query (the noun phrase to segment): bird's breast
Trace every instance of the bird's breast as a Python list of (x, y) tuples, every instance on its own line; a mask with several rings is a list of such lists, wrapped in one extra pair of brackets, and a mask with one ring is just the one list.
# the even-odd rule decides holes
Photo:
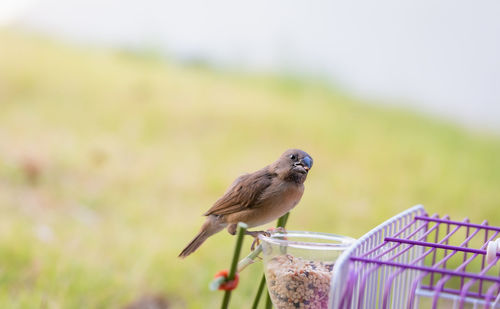
[(297, 185), (293, 184), (285, 187), (277, 187), (275, 192), (270, 191), (261, 199), (259, 204), (245, 212), (245, 218), (244, 222), (248, 224), (250, 228), (253, 227), (265, 224), (275, 220), (294, 208), (300, 200), (304, 190), (302, 185)]

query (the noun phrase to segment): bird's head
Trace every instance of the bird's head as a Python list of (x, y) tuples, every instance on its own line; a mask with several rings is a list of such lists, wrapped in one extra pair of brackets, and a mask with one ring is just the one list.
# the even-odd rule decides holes
[(303, 183), (306, 179), (307, 175), (313, 164), (313, 160), (311, 156), (305, 152), (301, 150), (297, 149), (290, 149), (285, 151), (275, 163), (276, 172), (281, 178), (299, 183)]

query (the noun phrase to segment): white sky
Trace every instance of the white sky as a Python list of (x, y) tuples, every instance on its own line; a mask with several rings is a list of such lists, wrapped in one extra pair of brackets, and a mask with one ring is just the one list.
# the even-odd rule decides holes
[(5, 25), (13, 21), (28, 8), (33, 6), (36, 2), (36, 0), (0, 0), (0, 26)]
[[(67, 39), (108, 45), (155, 46), (181, 58), (195, 57), (252, 70), (291, 70), (322, 74), (329, 77), (358, 95), (389, 100), (399, 104), (411, 104), (422, 110), (452, 118), (466, 124), (500, 130), (500, 1), (492, 0), (467, 1), (463, 0), (417, 0), (413, 1), (385, 0), (374, 1), (368, 0), (339, 1), (327, 0), (306, 1), (292, 0), (259, 0), (249, 1), (227, 0), (143, 1), (125, 0), (38, 0), (37, 5), (30, 6), (16, 24)], [(0, 11), (9, 4), (14, 7), (28, 1), (0, 0)]]

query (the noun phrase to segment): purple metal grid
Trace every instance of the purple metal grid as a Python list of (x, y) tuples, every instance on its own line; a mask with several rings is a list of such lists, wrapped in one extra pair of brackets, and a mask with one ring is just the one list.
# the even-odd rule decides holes
[[(415, 224), (414, 217), (425, 213), (423, 206), (418, 205), (390, 219), (373, 229), (362, 237), (348, 250), (339, 259), (336, 264), (336, 270), (332, 279), (330, 298), (331, 301), (330, 308), (372, 308), (382, 297), (383, 289), (374, 289), (372, 287), (383, 283), (384, 279), (388, 274), (388, 268), (383, 266), (377, 265), (374, 274), (370, 276), (371, 270), (367, 269), (371, 265), (360, 262), (356, 262), (350, 261), (349, 257), (364, 255), (371, 257), (380, 254), (384, 250), (380, 250), (384, 245), (384, 237), (391, 235), (400, 235), (407, 238), (410, 234), (415, 235), (415, 230), (417, 230), (417, 236), (423, 233), (424, 229), (416, 229)], [(369, 277), (367, 284), (368, 289), (364, 290), (361, 286), (361, 278)], [(397, 301), (402, 302), (399, 298)]]
[[(348, 274), (343, 260), (339, 266), (347, 279), (341, 293), (333, 291), (340, 299), (335, 303), (340, 308), (413, 308), (418, 305), (418, 291), (427, 291), (426, 296), (432, 297), (432, 308), (437, 308), (441, 299), (451, 299), (458, 308), (463, 308), (466, 302), (473, 303), (475, 307), (490, 308), (500, 296), (500, 272), (498, 276), (488, 274), (500, 259), (498, 252), (494, 263), (485, 264), (486, 249), (488, 241), (493, 240), (500, 234), (500, 227), (489, 226), (486, 220), (479, 224), (474, 224), (465, 219), (461, 222), (451, 220), (447, 215), (440, 219), (438, 215), (427, 216), (422, 208), (415, 208), (403, 213), (373, 230), (361, 239), (359, 244), (348, 254)], [(480, 263), (480, 271), (471, 270), (470, 264), (475, 260)], [(462, 261), (455, 267), (449, 260), (454, 256)], [(333, 286), (339, 288), (339, 278), (335, 278)], [(469, 290), (478, 282), (477, 292)], [(447, 286), (447, 283), (454, 283), (459, 287)], [(457, 237), (459, 244), (453, 245), (450, 241), (457, 243)], [(424, 279), (429, 281), (424, 285)], [(459, 236), (465, 234), (464, 239)]]
[[(462, 222), (452, 221), (448, 219), (438, 219), (435, 214), (432, 218), (425, 216), (416, 216), (411, 223), (416, 224), (419, 220), (437, 223), (417, 240), (409, 239), (415, 232), (406, 238), (384, 237), (383, 244), (375, 248), (381, 249), (391, 243), (398, 243), (372, 258), (365, 258), (370, 252), (361, 255), (361, 257), (352, 256), (350, 261), (359, 261), (372, 264), (392, 266), (400, 269), (394, 271), (385, 282), (384, 289), (382, 308), (389, 308), (391, 290), (394, 279), (403, 272), (410, 269), (422, 271), (422, 275), (415, 281), (419, 282), (426, 275), (430, 273), (430, 284), (427, 288), (434, 291), (435, 295), (432, 304), (433, 308), (437, 308), (441, 292), (456, 294), (460, 295), (460, 308), (463, 308), (466, 297), (482, 297), (482, 285), (486, 280), (494, 283), (488, 291), (485, 308), (489, 308), (490, 303), (494, 298), (495, 286), (500, 286), (500, 278), (486, 275), (487, 271), (495, 265), (495, 262), (484, 268), (484, 258), (486, 251), (487, 241), (478, 249), (468, 248), (469, 241), (482, 230), (492, 230), (496, 233), (487, 240), (493, 240), (500, 231), (500, 227), (487, 226), (487, 220), (480, 225), (469, 223), (468, 218)], [(432, 248), (408, 263), (391, 262), (414, 246), (427, 247)], [(455, 269), (437, 268), (441, 265), (445, 266), (446, 261), (458, 252), (464, 252), (463, 263)], [(478, 274), (466, 272), (466, 267), (478, 254), (483, 256), (482, 271)], [(436, 230), (434, 242), (420, 241), (440, 226), (440, 224), (447, 224), (447, 234), (442, 240), (438, 241), (439, 234)], [(466, 239), (458, 246), (447, 245), (450, 237), (464, 226), (466, 230)], [(460, 279), (460, 290), (450, 289), (444, 290), (444, 284), (454, 276)], [(432, 251), (432, 267), (414, 265), (424, 259)], [(478, 280), (482, 283), (479, 293), (467, 293), (469, 288)], [(387, 259), (382, 258), (397, 248), (402, 244), (408, 244), (407, 248), (391, 256)], [(444, 257), (440, 260), (436, 261), (438, 249), (445, 249)], [(445, 275), (434, 285), (434, 278), (436, 274)], [(412, 309), (414, 296), (406, 306)], [(394, 236), (398, 236), (409, 227), (407, 226)], [(449, 233), (450, 225), (456, 225), (455, 229)], [(474, 253), (472, 257), (467, 260), (467, 253)], [(414, 295), (417, 285), (413, 284), (414, 290), (409, 292)], [(365, 277), (362, 281), (362, 287), (364, 290)], [(468, 283), (464, 286), (465, 279), (470, 279)], [(474, 232), (470, 234), (470, 228), (475, 228)], [(500, 259), (500, 253), (497, 253), (497, 260)], [(359, 309), (363, 301), (359, 300)], [(362, 292), (359, 297), (363, 296)]]

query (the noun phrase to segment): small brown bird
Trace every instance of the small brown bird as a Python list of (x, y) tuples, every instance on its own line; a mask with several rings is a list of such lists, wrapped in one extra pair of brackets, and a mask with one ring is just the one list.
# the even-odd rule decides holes
[[(278, 218), (290, 211), (300, 200), (304, 191), (304, 182), (313, 163), (312, 158), (306, 152), (296, 149), (290, 149), (283, 153), (278, 160), (262, 169), (252, 173), (243, 175), (236, 179), (221, 198), (217, 200), (211, 208), (204, 215), (208, 217), (196, 237), (180, 252), (179, 257), (184, 258), (195, 251), (207, 238), (227, 227), (228, 232), (233, 235), (236, 233), (237, 222), (245, 222), (249, 228), (265, 224)], [(255, 237), (263, 231), (247, 231), (248, 235)]]

